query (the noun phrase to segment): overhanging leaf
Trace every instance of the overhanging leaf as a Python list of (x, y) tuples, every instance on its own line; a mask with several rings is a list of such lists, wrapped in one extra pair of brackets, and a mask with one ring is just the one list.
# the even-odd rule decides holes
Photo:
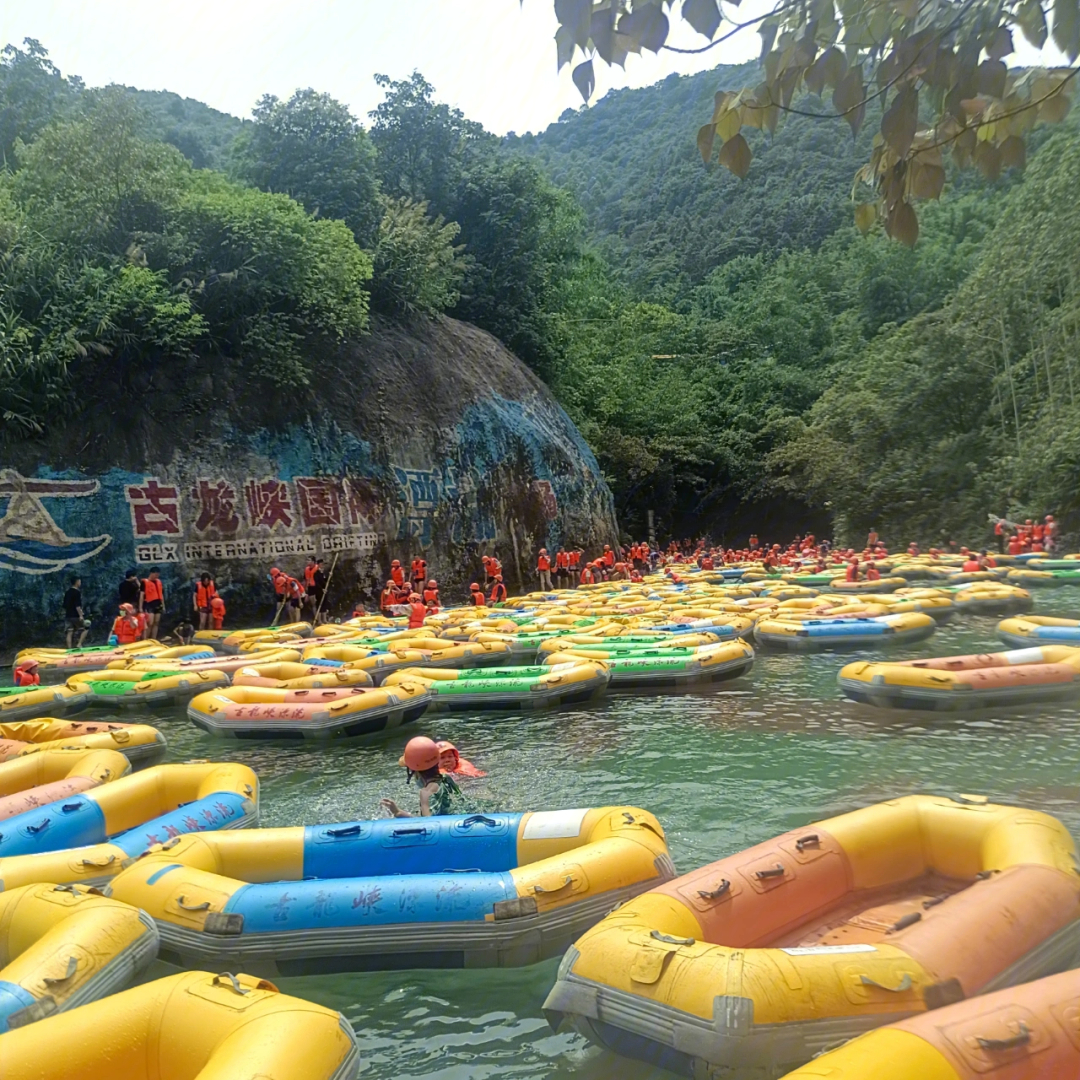
[(752, 159), (752, 153), (744, 137), (740, 133), (727, 140), (721, 148), (718, 158), (719, 162), (741, 179), (745, 178), (749, 171)]
[(836, 86), (832, 98), (834, 109), (848, 121), (854, 135), (859, 132), (865, 112), (865, 91), (861, 66), (856, 66), (850, 70)]
[(913, 208), (908, 202), (901, 200), (894, 204), (886, 218), (886, 230), (889, 236), (899, 241), (909, 247), (913, 247), (917, 241), (919, 233), (918, 218)]
[(873, 226), (877, 218), (877, 206), (873, 203), (863, 203), (855, 206), (854, 211), (854, 219), (856, 226), (863, 235), (867, 234)]
[(1055, 43), (1068, 57), (1071, 62), (1075, 62), (1080, 52), (1080, 0), (1055, 0), (1053, 10), (1052, 36)]
[(573, 81), (585, 101), (588, 102), (595, 88), (595, 79), (592, 60), (590, 59), (578, 65), (573, 69), (572, 76)]
[(920, 162), (917, 157), (912, 165), (911, 180), (911, 191), (914, 196), (921, 199), (938, 199), (943, 189), (946, 178), (945, 168), (934, 164)]
[(575, 44), (583, 49), (586, 47), (589, 38), (592, 13), (592, 0), (555, 0), (555, 13), (560, 25), (566, 27), (571, 31)]
[(880, 127), (882, 136), (898, 158), (902, 159), (906, 157), (914, 138), (918, 120), (918, 92), (907, 84), (894, 98), (892, 103), (883, 116)]
[(716, 132), (716, 126), (710, 122), (700, 128), (697, 135), (697, 145), (702, 157), (704, 163), (708, 164), (711, 158), (713, 149)]
[(658, 52), (665, 42), (669, 31), (669, 21), (659, 6), (638, 4), (631, 13), (622, 16), (618, 22), (618, 32), (634, 42), (637, 48), (632, 51), (643, 49)]
[(1017, 21), (1026, 39), (1037, 48), (1041, 49), (1047, 40), (1047, 26), (1041, 0), (1026, 0), (1017, 11)]
[(717, 0), (684, 0), (682, 7), (682, 15), (695, 31), (711, 40), (719, 28), (722, 18)]
[(1007, 68), (1003, 60), (987, 59), (979, 66), (977, 74), (977, 82), (978, 92), (994, 98), (1002, 98), (1005, 94), (1007, 75)]
[(1001, 162), (1004, 167), (1011, 167), (1024, 168), (1026, 161), (1026, 145), (1023, 139), (1017, 136), (1010, 136), (1001, 143), (999, 150), (1001, 157)]
[(560, 71), (562, 67), (571, 62), (575, 48), (574, 34), (571, 28), (561, 25), (556, 32), (555, 39), (557, 49), (558, 67)]
[(995, 60), (1000, 60), (1014, 52), (1014, 44), (1012, 34), (1007, 27), (1002, 26), (997, 29), (991, 42), (986, 50), (989, 57)]

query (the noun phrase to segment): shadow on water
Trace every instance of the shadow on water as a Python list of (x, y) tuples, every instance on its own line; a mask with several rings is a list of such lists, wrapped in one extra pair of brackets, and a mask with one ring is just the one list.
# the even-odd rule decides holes
[[(1038, 807), (1058, 816), (1080, 837), (1080, 709), (1071, 705), (966, 715), (876, 711), (845, 701), (835, 684), (838, 669), (857, 659), (883, 659), (882, 651), (833, 654), (761, 653), (750, 677), (679, 695), (664, 693), (613, 696), (585, 707), (554, 713), (439, 717), (418, 728), (451, 740), (490, 776), (469, 786), (485, 802), (510, 810), (625, 804), (651, 809), (664, 824), (677, 868), (682, 872), (816, 819), (911, 791), (984, 794), (998, 800)], [(520, 970), (383, 972), (280, 980), (282, 988), (341, 1010), (356, 1026), (367, 1076), (405, 1080), (475, 1080), (526, 1077), (583, 1080), (651, 1080), (669, 1075), (599, 1052), (574, 1033), (552, 1034), (540, 1009), (557, 967), (555, 961)], [(249, 763), (262, 777), (262, 822), (274, 826), (378, 816), (378, 799), (386, 795), (415, 806), (415, 789), (405, 787), (397, 762), (405, 735), (372, 745), (249, 744), (215, 740), (188, 723), (180, 709), (143, 717), (161, 725), (170, 740), (170, 761), (209, 757)], [(897, 659), (1000, 650), (992, 618), (955, 619), (923, 643), (888, 653)], [(1038, 602), (1040, 613), (1070, 615), (1070, 588)]]

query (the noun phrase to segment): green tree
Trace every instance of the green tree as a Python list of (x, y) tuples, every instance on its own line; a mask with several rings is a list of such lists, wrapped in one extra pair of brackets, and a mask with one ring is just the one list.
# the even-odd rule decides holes
[(372, 305), (378, 310), (391, 314), (437, 314), (453, 307), (458, 302), (461, 284), (467, 269), (454, 242), (461, 228), (455, 222), (447, 223), (440, 217), (433, 219), (427, 215), (427, 204), (406, 198), (386, 199), (373, 255)]
[(380, 215), (374, 146), (347, 107), (327, 94), (302, 88), (284, 102), (272, 95), (263, 96), (253, 110), (254, 124), (239, 135), (235, 148), (235, 172), (239, 178), (266, 191), (285, 194), (302, 204), (312, 216), (345, 221), (362, 247), (372, 246)]
[(48, 51), (35, 39), (25, 38), (23, 50), (9, 43), (0, 53), (0, 167), (15, 168), (17, 164), (15, 149), (17, 141), (31, 142), (49, 122), (71, 107), (81, 91), (83, 83), (80, 79), (65, 79), (48, 57)]

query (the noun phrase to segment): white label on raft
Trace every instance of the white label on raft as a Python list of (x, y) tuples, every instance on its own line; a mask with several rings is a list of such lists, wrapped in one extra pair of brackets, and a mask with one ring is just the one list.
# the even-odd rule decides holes
[(566, 810), (533, 813), (526, 823), (522, 836), (523, 840), (543, 840), (579, 837), (584, 818), (588, 814), (588, 809), (570, 809)]
[(832, 955), (877, 952), (876, 947), (869, 944), (850, 944), (850, 945), (785, 948), (779, 950), (791, 956), (814, 955)]
[(1020, 665), (1030, 663), (1042, 663), (1044, 658), (1042, 649), (1037, 647), (1006, 651), (1005, 655), (1010, 665)]

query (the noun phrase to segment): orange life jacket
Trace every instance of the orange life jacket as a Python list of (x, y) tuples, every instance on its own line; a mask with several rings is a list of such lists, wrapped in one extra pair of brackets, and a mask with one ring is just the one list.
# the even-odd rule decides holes
[(546, 555), (542, 554), (538, 556), (537, 571), (549, 571), (551, 567), (550, 558)]
[(580, 553), (575, 550), (568, 553), (568, 566), (572, 569), (576, 569), (580, 564)]
[(426, 617), (428, 613), (425, 604), (421, 602), (414, 602), (410, 604), (408, 624), (408, 628), (413, 629), (423, 626)]
[(196, 584), (196, 605), (200, 610), (205, 609), (210, 607), (212, 599), (217, 595), (216, 587), (212, 581), (205, 585), (201, 581)]
[(568, 568), (569, 562), (569, 557), (565, 551), (560, 549), (557, 553), (556, 558), (556, 565), (557, 569), (564, 569)]
[(504, 583), (498, 580), (493, 586), (490, 597), (490, 602), (493, 604), (504, 601), (507, 596), (507, 591)]
[(382, 610), (387, 610), (396, 603), (396, 591), (392, 588), (387, 588), (382, 591), (380, 599), (380, 606)]
[(114, 622), (112, 631), (120, 644), (128, 644), (140, 640), (142, 629), (137, 618), (120, 616)]
[(315, 584), (315, 574), (317, 570), (317, 566), (313, 565), (306, 565), (304, 569), (304, 577), (305, 583), (308, 589), (312, 589)]
[(146, 603), (163, 600), (163, 589), (161, 579), (151, 579), (149, 578), (142, 581), (144, 600)]
[(13, 674), (13, 678), (15, 686), (28, 686), (40, 684), (40, 675), (35, 671), (31, 671), (27, 669), (17, 669)]
[(482, 590), (478, 589), (473, 591), (471, 595), (475, 606), (486, 606), (486, 599)]
[(614, 552), (609, 548), (603, 553), (603, 562), (609, 567), (613, 567), (615, 560)]
[(392, 567), (390, 571), (390, 577), (399, 586), (404, 583), (404, 570), (399, 566), (397, 567)]
[(425, 603), (438, 603), (439, 598), (438, 589), (429, 587), (424, 588), (423, 599)]

